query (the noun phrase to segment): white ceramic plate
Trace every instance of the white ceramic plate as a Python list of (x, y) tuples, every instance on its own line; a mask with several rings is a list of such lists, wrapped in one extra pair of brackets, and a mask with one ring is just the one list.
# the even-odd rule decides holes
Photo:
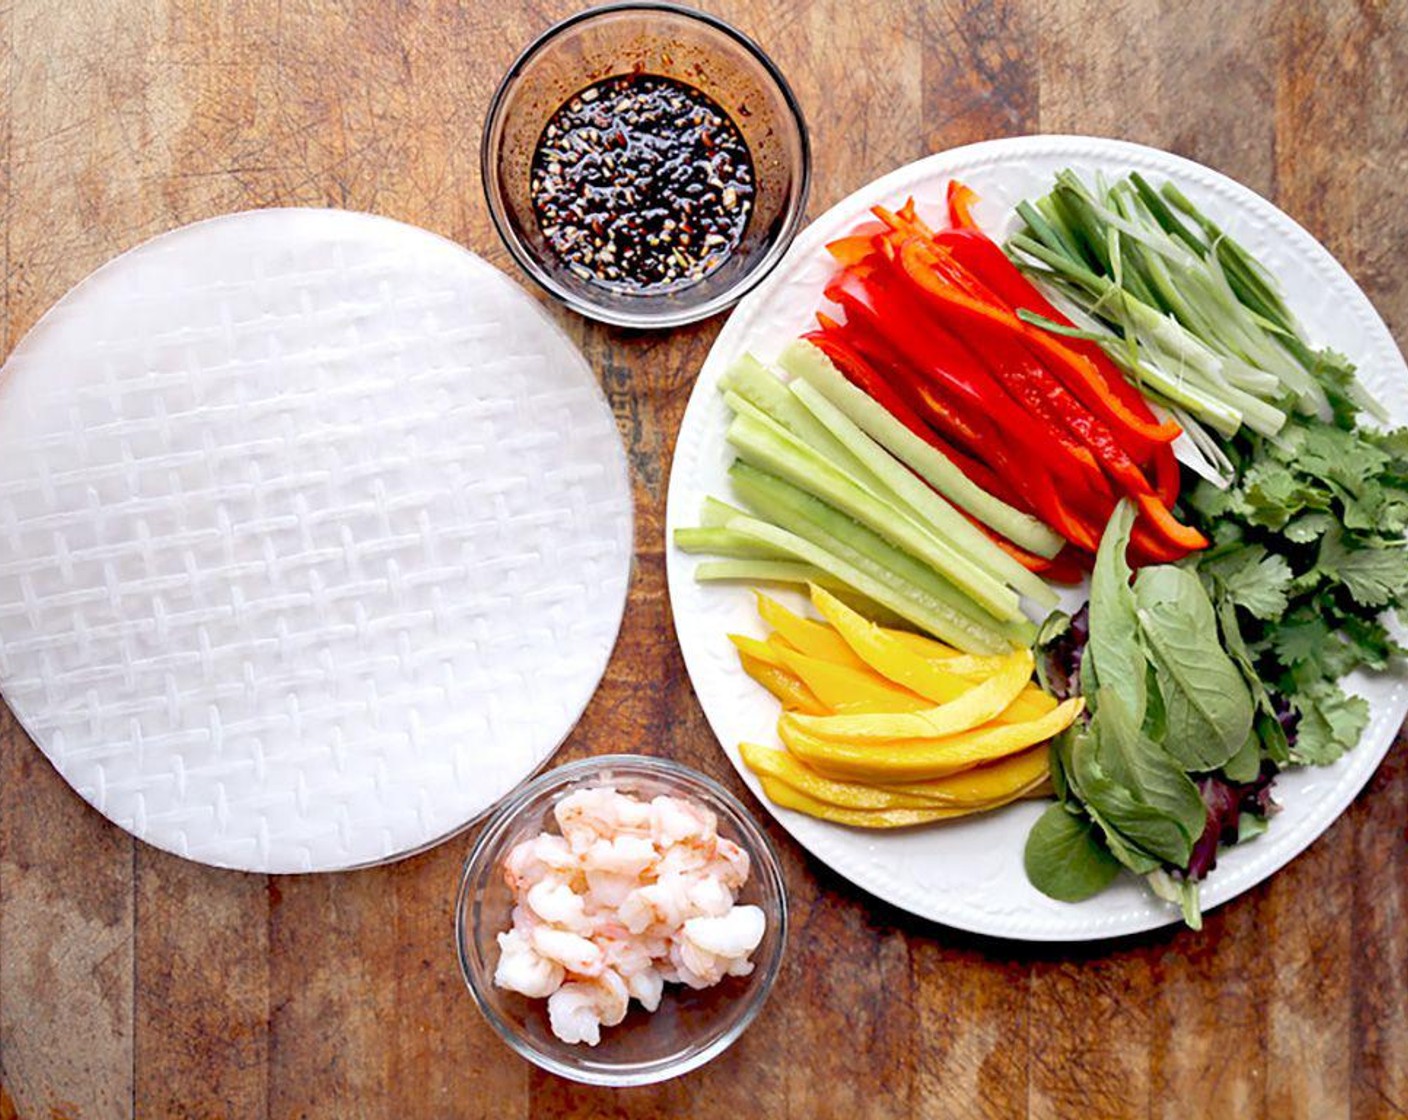
[[(936, 154), (876, 180), (830, 210), (802, 233), (776, 272), (735, 310), (708, 356), (686, 411), (674, 458), (668, 498), (667, 531), (695, 523), (705, 495), (728, 497), (727, 409), (715, 387), (720, 375), (745, 350), (771, 359), (791, 338), (812, 327), (825, 281), (833, 269), (824, 243), (851, 231), (876, 203), (896, 207), (912, 194), (937, 222), (946, 181), (957, 177), (979, 193), (976, 217), (988, 232), (1006, 234), (1017, 202), (1049, 191), (1055, 173), (1069, 166), (1084, 175), (1138, 170), (1157, 181), (1170, 178), (1264, 262), (1279, 279), (1312, 340), (1344, 351), (1359, 364), (1362, 380), (1400, 424), (1408, 422), (1408, 370), (1390, 333), (1365, 296), (1328, 252), (1296, 223), (1254, 192), (1201, 165), (1154, 149), (1105, 139), (1047, 136), (987, 142)], [(1032, 940), (1096, 939), (1151, 929), (1178, 919), (1177, 911), (1128, 875), (1095, 899), (1071, 906), (1048, 899), (1028, 885), (1021, 862), (1024, 839), (1044, 804), (1028, 803), (934, 827), (883, 833), (838, 827), (764, 803), (811, 853), (858, 885), (905, 910), (952, 926), (991, 935)], [(1300, 770), (1277, 779), (1276, 796), (1285, 808), (1262, 838), (1224, 853), (1201, 894), (1205, 910), (1227, 901), (1269, 876), (1309, 845), (1347, 807), (1389, 749), (1408, 711), (1408, 684), (1396, 677), (1355, 674), (1348, 686), (1370, 700), (1372, 719), (1358, 747), (1332, 767)], [(695, 583), (694, 559), (670, 547), (667, 560), (672, 612), (688, 670), (709, 722), (733, 764), (756, 793), (760, 787), (736, 754), (739, 740), (775, 742), (776, 701), (741, 672), (727, 632), (763, 633), (746, 588)], [(1084, 598), (1071, 592), (1068, 608)]]
[(632, 555), (632, 506), (625, 456), (612, 414), (586, 361), (529, 296), (471, 252), (423, 230), (361, 213), (284, 209), (230, 215), (166, 233), (109, 263), (62, 298), (13, 351), (0, 384), (0, 688), (21, 723), (80, 795), (144, 841), (200, 861), (258, 872), (327, 871), (406, 855), (461, 828), (544, 762), (578, 719), (605, 669), (622, 615)]

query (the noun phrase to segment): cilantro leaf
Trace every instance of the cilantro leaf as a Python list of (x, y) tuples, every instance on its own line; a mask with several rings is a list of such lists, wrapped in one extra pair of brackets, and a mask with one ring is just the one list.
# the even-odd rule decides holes
[(1276, 657), (1284, 666), (1293, 667), (1300, 664), (1318, 664), (1318, 659), (1330, 637), (1330, 627), (1317, 612), (1302, 610), (1293, 611), (1271, 635), (1271, 646)]
[(1232, 600), (1255, 618), (1266, 620), (1277, 618), (1287, 609), (1288, 593), (1293, 577), (1289, 562), (1281, 555), (1268, 553), (1265, 547), (1259, 544), (1241, 547), (1209, 562), (1205, 567)]
[(1283, 535), (1293, 543), (1309, 543), (1318, 539), (1335, 523), (1329, 514), (1322, 512), (1307, 512), (1296, 517), (1283, 528)]
[(1364, 440), (1393, 458), (1402, 462), (1408, 462), (1408, 425), (1386, 431), (1367, 430), (1360, 433)]
[(1366, 607), (1382, 608), (1402, 599), (1408, 592), (1408, 546), (1403, 542), (1378, 542), (1377, 546), (1356, 547), (1338, 527), (1332, 527), (1322, 536), (1315, 568), (1330, 579), (1343, 585), (1355, 601)]
[(1297, 477), (1285, 464), (1264, 460), (1254, 464), (1248, 471), (1243, 483), (1243, 500), (1247, 510), (1246, 518), (1250, 524), (1274, 530), (1282, 529), (1292, 516), (1306, 509), (1329, 509), (1331, 498), (1325, 490)]
[(1359, 438), (1358, 434), (1327, 426), (1306, 429), (1297, 454), (1291, 464), (1297, 473), (1337, 483), (1354, 494), (1358, 494), (1362, 486), (1381, 472), (1390, 463), (1390, 455)]
[(1326, 765), (1335, 761), (1346, 751), (1354, 747), (1368, 722), (1368, 704), (1363, 698), (1347, 695), (1334, 681), (1323, 679), (1290, 697), (1291, 703), (1300, 716), (1295, 744), (1291, 752), (1292, 761), (1304, 764)]

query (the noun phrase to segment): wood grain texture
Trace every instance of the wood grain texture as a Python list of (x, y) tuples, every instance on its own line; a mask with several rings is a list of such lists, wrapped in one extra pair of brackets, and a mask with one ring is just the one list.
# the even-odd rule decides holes
[[(870, 1117), (1406, 1117), (1408, 1108), (1408, 749), (1401, 741), (1361, 797), (1320, 841), (1272, 880), (1211, 915), (1201, 935), (1175, 929), (1095, 947), (1033, 947), (962, 935), (912, 918), (861, 894), (801, 851), (758, 809), (783, 854), (795, 929), (773, 1001), (743, 1040), (709, 1067), (678, 1082), (623, 1094), (574, 1086), (538, 1073), (505, 1049), (472, 1007), (450, 949), (451, 908), (467, 836), (399, 864), (345, 875), (272, 879), (210, 871), (135, 844), (75, 798), (7, 714), (0, 714), (0, 1117), (77, 1120), (126, 1116), (468, 1118), (747, 1116)], [(449, 0), (0, 0), (0, 195), (3, 353), (67, 289), (105, 259), (163, 229), (230, 210), (273, 205), (329, 205), (383, 213), (455, 238), (512, 272), (483, 207), (476, 154), (484, 109), (501, 72), (533, 34), (578, 6), (563, 0), (511, 4)], [(1156, 144), (1209, 163), (1275, 199), (1338, 254), (1402, 339), (1408, 331), (1408, 282), (1397, 262), (1408, 230), (1408, 4), (1403, 0), (1116, 2), (1092, 9), (1073, 0), (720, 1), (709, 6), (764, 43), (791, 79), (809, 117), (816, 154), (812, 215), (881, 173), (930, 151), (983, 138), (1037, 131), (1096, 132)], [(559, 759), (623, 749), (680, 758), (742, 790), (707, 729), (674, 640), (664, 577), (664, 499), (672, 449), (687, 397), (720, 319), (660, 336), (603, 328), (552, 310), (598, 372), (628, 449), (637, 510), (636, 558), (625, 625), (601, 688)]]

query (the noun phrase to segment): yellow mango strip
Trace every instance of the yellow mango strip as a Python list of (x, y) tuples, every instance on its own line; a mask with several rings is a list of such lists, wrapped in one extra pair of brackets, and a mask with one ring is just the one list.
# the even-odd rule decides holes
[(768, 641), (757, 639), (744, 635), (731, 633), (727, 637), (741, 654), (745, 654), (770, 665), (785, 669), (777, 648)]
[(798, 716), (796, 724), (812, 734), (826, 738), (859, 742), (946, 737), (970, 730), (992, 721), (1005, 711), (1025, 689), (1031, 677), (1034, 662), (1030, 651), (1021, 648), (1007, 655), (1001, 668), (987, 680), (971, 687), (956, 699), (925, 710), (905, 713), (843, 714), (820, 716)]
[(943, 777), (975, 765), (1009, 755), (1048, 739), (1068, 727), (1082, 709), (1083, 700), (1075, 698), (1064, 702), (1043, 717), (1018, 724), (990, 724), (947, 737), (888, 741), (883, 743), (862, 743), (818, 738), (797, 725), (795, 717), (784, 713), (778, 724), (778, 732), (787, 748), (812, 767), (831, 777), (887, 783)]
[(889, 791), (957, 804), (983, 804), (1003, 801), (1027, 795), (1027, 790), (1044, 783), (1049, 774), (1049, 747), (1044, 743), (991, 763), (970, 768), (943, 778), (914, 782), (889, 783), (879, 787)]
[(933, 798), (884, 789), (862, 783), (846, 782), (828, 778), (811, 770), (786, 751), (744, 742), (739, 747), (741, 757), (751, 770), (762, 778), (775, 779), (816, 800), (843, 808), (874, 810), (904, 808), (939, 808), (946, 807)]
[(856, 656), (871, 668), (888, 679), (904, 686), (940, 705), (956, 699), (970, 688), (972, 682), (941, 667), (942, 663), (917, 654), (893, 636), (898, 631), (887, 631), (858, 614), (820, 587), (811, 585), (812, 602), (827, 619)]
[(1057, 706), (1058, 701), (1032, 683), (996, 718), (996, 722), (1005, 724), (1026, 722), (1044, 716)]
[(923, 710), (932, 706), (930, 701), (896, 685), (865, 667), (854, 668), (811, 657), (780, 646), (775, 650), (783, 667), (803, 681), (825, 706), (836, 712), (867, 713), (902, 712)]
[(781, 701), (786, 710), (798, 712), (810, 717), (826, 714), (831, 710), (820, 702), (804, 683), (786, 670), (759, 660), (746, 653), (740, 651), (739, 655), (744, 671)]
[(999, 718), (999, 722), (1018, 722), (1041, 717), (1055, 709), (1058, 703), (1055, 697), (1043, 691), (1036, 684), (1029, 684), (1013, 703)]
[(916, 654), (932, 659), (952, 659), (960, 656), (960, 651), (936, 639), (907, 630), (886, 628), (882, 628), (890, 636)]
[(976, 810), (940, 808), (901, 808), (878, 810), (846, 809), (815, 799), (785, 783), (768, 777), (761, 777), (764, 794), (775, 804), (833, 823), (863, 828), (897, 828), (931, 823), (965, 815)]
[(984, 679), (995, 671), (1002, 659), (1001, 655), (991, 656), (964, 654), (930, 638), (912, 632), (881, 627), (885, 634), (913, 653), (930, 660), (939, 662), (944, 671), (972, 680)]
[(799, 654), (803, 652), (788, 641), (779, 633), (775, 631), (768, 635), (766, 643), (773, 651), (775, 657), (787, 652)]
[(821, 623), (796, 615), (781, 604), (760, 592), (755, 592), (759, 616), (791, 645), (806, 655), (839, 664), (857, 667), (864, 664), (836, 631)]

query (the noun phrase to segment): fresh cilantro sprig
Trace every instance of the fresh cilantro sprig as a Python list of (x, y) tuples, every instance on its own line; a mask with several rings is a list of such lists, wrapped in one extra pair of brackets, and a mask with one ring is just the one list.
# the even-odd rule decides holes
[(1317, 418), (1293, 417), (1277, 437), (1240, 436), (1230, 448), (1236, 482), (1224, 491), (1203, 481), (1185, 498), (1189, 513), (1214, 544), (1196, 563), (1211, 593), (1233, 604), (1242, 639), (1259, 675), (1296, 715), (1290, 761), (1306, 764), (1331, 763), (1356, 743), (1369, 717), (1366, 702), (1343, 692), (1338, 679), (1355, 668), (1382, 669), (1404, 651), (1383, 622), (1386, 610), (1408, 615), (1408, 428), (1384, 433), (1356, 427), (1352, 411), (1344, 409), (1329, 424)]

